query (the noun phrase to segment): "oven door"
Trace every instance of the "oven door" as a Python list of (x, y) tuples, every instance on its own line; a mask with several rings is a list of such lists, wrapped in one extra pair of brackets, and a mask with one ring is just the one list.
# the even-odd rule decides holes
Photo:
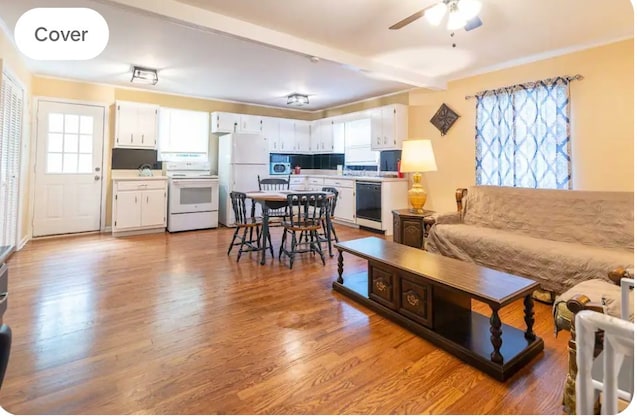
[(209, 179), (173, 179), (171, 182), (169, 202), (169, 213), (174, 214), (201, 212), (205, 212), (218, 210), (218, 181)]

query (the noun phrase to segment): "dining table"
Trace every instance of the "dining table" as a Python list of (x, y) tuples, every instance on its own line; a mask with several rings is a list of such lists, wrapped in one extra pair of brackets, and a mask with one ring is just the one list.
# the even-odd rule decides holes
[[(334, 194), (330, 192), (320, 191), (304, 191), (281, 190), (277, 191), (252, 191), (246, 192), (246, 196), (254, 202), (260, 204), (262, 209), (262, 243), (260, 252), (260, 264), (263, 265), (266, 263), (266, 256), (267, 242), (269, 235), (269, 210), (281, 208), (288, 203), (287, 195), (292, 194), (310, 193), (326, 195), (328, 199), (333, 199)], [(325, 211), (327, 229), (326, 233), (328, 248), (330, 257), (333, 257), (331, 241), (331, 210)]]

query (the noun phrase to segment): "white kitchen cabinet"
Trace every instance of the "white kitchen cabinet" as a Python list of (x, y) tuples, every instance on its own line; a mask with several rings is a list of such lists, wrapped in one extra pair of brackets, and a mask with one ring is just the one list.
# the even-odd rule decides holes
[(393, 104), (369, 110), (371, 122), (371, 150), (401, 150), (402, 146), (402, 141), (407, 138), (408, 132), (408, 106), (399, 104)]
[(112, 223), (112, 234), (117, 235), (141, 234), (145, 233), (165, 231), (167, 216), (167, 179), (140, 179), (133, 178), (119, 179), (115, 178), (113, 182)]
[(355, 188), (354, 190), (355, 183), (353, 180), (345, 179), (325, 178), (324, 185), (327, 186), (335, 187), (338, 192), (338, 199), (334, 215), (335, 219), (353, 223), (355, 223)]
[(323, 186), (324, 186), (324, 178), (320, 177), (308, 177), (307, 182), (307, 190), (312, 191), (321, 191)]
[(269, 145), (269, 151), (275, 153), (281, 151), (280, 147), (281, 145), (279, 131), (279, 119), (272, 117), (263, 117), (261, 122), (262, 130), (262, 135), (267, 141)]
[(294, 120), (294, 151), (297, 153), (308, 153), (310, 150), (310, 143), (311, 123), (307, 121)]
[(239, 119), (240, 123), (235, 132), (241, 133), (254, 134), (259, 134), (262, 132), (261, 117), (256, 115), (252, 115), (240, 114)]
[(212, 133), (217, 134), (224, 134), (236, 132), (236, 128), (240, 122), (240, 115), (238, 114), (222, 112), (212, 112), (211, 115), (211, 125)]
[(333, 153), (337, 153), (342, 154), (345, 152), (345, 123), (342, 121), (333, 121), (332, 125)]
[(116, 119), (114, 148), (156, 149), (157, 144), (157, 133), (158, 119), (157, 117), (159, 106), (150, 104), (118, 101), (116, 104)]
[(307, 181), (306, 177), (291, 177), (290, 180), (290, 189), (294, 191), (306, 191), (307, 189), (307, 184), (306, 186)]
[(278, 122), (279, 122), (279, 138), (280, 146), (279, 151), (284, 152), (295, 152), (296, 147), (295, 140), (295, 121), (290, 119), (280, 118)]
[(329, 119), (321, 119), (312, 122), (311, 129), (310, 150), (312, 154), (328, 153), (332, 153), (334, 148), (333, 139), (333, 132), (332, 121)]

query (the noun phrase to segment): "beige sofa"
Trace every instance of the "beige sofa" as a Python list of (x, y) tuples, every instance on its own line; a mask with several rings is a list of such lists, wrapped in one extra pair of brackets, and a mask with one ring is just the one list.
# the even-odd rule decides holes
[[(459, 189), (456, 193), (458, 204), (458, 213), (436, 215), (425, 244), (427, 251), (485, 266), (536, 280), (540, 283), (543, 289), (555, 294), (563, 293), (577, 283), (594, 278), (607, 278), (608, 272), (620, 267), (633, 269), (633, 244), (634, 233), (633, 192), (601, 192), (554, 190), (485, 186), (474, 186), (467, 189)], [(546, 297), (551, 302), (552, 294)]]

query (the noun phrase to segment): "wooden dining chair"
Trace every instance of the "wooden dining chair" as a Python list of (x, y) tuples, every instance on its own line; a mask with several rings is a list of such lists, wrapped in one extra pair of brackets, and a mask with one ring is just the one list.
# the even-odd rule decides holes
[(330, 217), (330, 222), (327, 226), (326, 216), (322, 221), (322, 232), (320, 236), (321, 242), (328, 242), (328, 235), (327, 233), (330, 228), (331, 234), (331, 241), (338, 243), (339, 241), (338, 237), (336, 233), (335, 228), (333, 223), (335, 211), (338, 201), (339, 195), (339, 191), (334, 187), (323, 187), (322, 191), (331, 193), (333, 196), (329, 198), (328, 209)]
[[(265, 178), (261, 179), (260, 175), (258, 175), (258, 185), (260, 191), (270, 191), (277, 192), (289, 190), (290, 182), (290, 175), (286, 179), (280, 178)], [(268, 211), (269, 221), (270, 225), (281, 225), (283, 220), (287, 215), (288, 204), (284, 201), (281, 205), (273, 204), (273, 208), (269, 208)]]
[[(325, 216), (325, 212), (327, 208), (327, 198), (325, 193), (315, 192), (308, 193), (293, 193), (287, 195), (288, 213), (283, 223), (284, 229), (279, 254), (279, 259), (284, 255), (289, 257), (289, 266), (292, 270), (294, 260), (296, 254), (309, 252), (319, 254), (323, 265), (326, 265), (318, 232), (322, 229), (322, 221)], [(303, 241), (297, 236), (304, 237)]]
[[(227, 254), (229, 255), (234, 246), (239, 246), (236, 262), (240, 260), (242, 253), (258, 251), (264, 249), (260, 246), (261, 240), (262, 228), (262, 219), (255, 216), (255, 208), (252, 204), (251, 215), (247, 218), (246, 209), (246, 194), (242, 192), (232, 191), (230, 197), (234, 214), (236, 226), (232, 240), (229, 246)], [(269, 247), (272, 257), (274, 256), (273, 249), (270, 236), (267, 237)], [(242, 228), (242, 233), (239, 232)]]

